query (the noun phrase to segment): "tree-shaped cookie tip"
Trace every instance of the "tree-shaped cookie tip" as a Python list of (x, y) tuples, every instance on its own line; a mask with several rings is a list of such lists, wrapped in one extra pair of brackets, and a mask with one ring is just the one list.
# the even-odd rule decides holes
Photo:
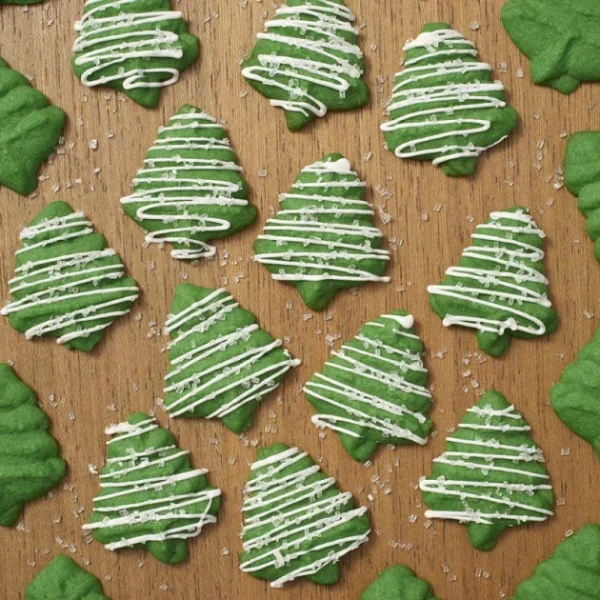
[(360, 600), (435, 600), (431, 587), (426, 581), (417, 577), (411, 569), (404, 565), (398, 565), (388, 568), (381, 572), (376, 580), (366, 588), (360, 597)]
[(440, 165), (446, 174), (452, 176), (465, 176), (474, 173), (478, 158), (482, 153), (506, 139), (517, 124), (518, 115), (506, 102), (503, 83), (493, 80), (491, 65), (479, 61), (476, 45), (446, 23), (426, 24), (417, 38), (408, 41), (404, 47), (406, 55), (402, 70), (396, 74), (393, 92), (387, 108), (389, 120), (381, 125), (388, 146), (398, 157), (431, 161), (435, 165)]
[(216, 516), (220, 508), (221, 491), (209, 485), (205, 469), (195, 469), (190, 465), (189, 451), (180, 449), (171, 433), (159, 426), (155, 419), (143, 413), (134, 413), (124, 422), (108, 427), (105, 432), (113, 437), (108, 442), (108, 455), (106, 463), (100, 474), (100, 492), (94, 499), (94, 507), (90, 522), (82, 527), (109, 550), (137, 547), (145, 548), (161, 562), (170, 564), (184, 561), (189, 553), (187, 540), (199, 536), (205, 524), (216, 523)]
[(509, 404), (503, 395), (495, 391), (487, 391), (476, 405), (468, 409), (454, 433), (447, 437), (445, 453), (434, 459), (432, 476), (421, 478), (420, 485), (424, 502), (429, 508), (425, 513), (426, 518), (452, 520), (466, 524), (469, 538), (473, 546), (481, 550), (492, 550), (503, 530), (513, 526), (546, 521), (553, 513), (554, 497), (541, 450), (530, 437), (530, 427), (513, 405)]
[(366, 183), (361, 181), (348, 160), (339, 154), (331, 154), (303, 169), (292, 186), (291, 192), (279, 195), (280, 209), (275, 216), (267, 219), (263, 234), (259, 235), (254, 245), (254, 260), (266, 266), (274, 279), (292, 284), (297, 288), (307, 306), (314, 310), (324, 310), (337, 291), (371, 282), (389, 282), (389, 277), (383, 275), (390, 257), (389, 251), (381, 247), (383, 234), (374, 224), (374, 207), (364, 200)]
[(594, 244), (595, 258), (600, 261), (600, 131), (583, 131), (571, 135), (568, 139), (564, 163), (564, 171), (565, 183), (570, 192), (578, 197), (578, 207), (587, 220), (587, 231)]
[(198, 56), (198, 38), (189, 33), (181, 12), (172, 10), (170, 0), (85, 0), (82, 19), (75, 23), (75, 29), (78, 35), (73, 47), (72, 68), (84, 85), (91, 87), (106, 86), (124, 93), (136, 102), (145, 107), (155, 107), (159, 101), (161, 88), (177, 83), (181, 72), (190, 66)]
[(109, 600), (102, 592), (101, 582), (93, 575), (86, 571), (67, 555), (59, 554), (27, 585), (25, 592), (25, 600), (48, 600), (52, 599), (71, 600)]
[(328, 110), (349, 110), (366, 105), (369, 98), (368, 88), (362, 79), (364, 68), (363, 55), (358, 45), (358, 29), (354, 26), (355, 16), (342, 0), (287, 0), (286, 4), (276, 9), (274, 17), (265, 23), (265, 31), (257, 35), (258, 40), (247, 59), (242, 64), (242, 74), (253, 87), (270, 100), (271, 106), (284, 109), (288, 128), (292, 131), (298, 131), (315, 118), (325, 116)]
[(56, 486), (64, 476), (66, 471), (66, 463), (60, 456), (58, 444), (48, 432), (50, 423), (44, 412), (38, 407), (36, 393), (22, 382), (10, 366), (5, 363), (0, 363), (0, 526), (10, 527), (17, 521), (24, 504), (42, 496)]
[(512, 600), (597, 600), (599, 596), (600, 584), (600, 525), (596, 523), (589, 523), (562, 541), (556, 548), (552, 556), (538, 564), (533, 575), (519, 585)]
[(334, 478), (325, 475), (306, 452), (279, 443), (259, 450), (257, 460), (251, 467), (251, 475), (244, 491), (242, 540), (244, 549), (240, 555), (240, 570), (257, 578), (271, 581), (271, 587), (277, 588), (298, 578), (306, 578), (317, 584), (332, 585), (339, 580), (341, 572), (340, 559), (366, 542), (371, 531), (367, 507), (356, 507), (351, 493), (339, 491)]
[(444, 326), (457, 325), (477, 330), (477, 340), (480, 348), (492, 356), (500, 356), (509, 348), (512, 336), (529, 339), (545, 335), (554, 331), (557, 325), (557, 318), (548, 295), (548, 283), (543, 266), (545, 234), (539, 228), (527, 210), (521, 207), (513, 207), (508, 210), (493, 212), (486, 223), (478, 225), (475, 232), (471, 235), (472, 245), (464, 250), (459, 265), (448, 268), (441, 284), (428, 286), (431, 307), (443, 320)]
[(146, 244), (173, 244), (171, 255), (176, 259), (189, 260), (215, 256), (216, 249), (208, 241), (229, 236), (253, 223), (256, 217), (256, 208), (248, 203), (248, 188), (224, 127), (208, 114), (190, 105), (185, 105), (170, 120), (167, 126), (161, 127), (157, 139), (147, 153), (144, 164), (133, 181), (134, 193), (121, 199), (125, 212), (147, 231)]
[(364, 462), (373, 456), (379, 444), (425, 444), (432, 424), (427, 415), (431, 402), (431, 394), (427, 388), (427, 370), (422, 362), (423, 344), (413, 330), (414, 318), (403, 311), (394, 311), (364, 325), (356, 336), (332, 354), (321, 372), (317, 373), (305, 384), (304, 391), (308, 400), (318, 412), (311, 420), (318, 426), (338, 432), (344, 448), (355, 460)]
[(176, 289), (171, 312), (166, 322), (166, 330), (173, 339), (168, 347), (169, 369), (165, 379), (165, 406), (171, 417), (183, 416), (187, 417), (220, 418), (229, 429), (238, 434), (252, 427), (254, 413), (266, 396), (277, 388), (287, 371), (299, 364), (282, 345), (282, 340), (273, 338), (267, 331), (260, 328), (254, 314), (240, 307), (239, 303), (224, 289), (210, 289), (188, 284), (180, 284)]
[(559, 382), (552, 387), (550, 398), (551, 405), (557, 415), (568, 428), (591, 444), (595, 450), (600, 461), (600, 399), (598, 393), (600, 386), (600, 329), (598, 329), (593, 340), (580, 351), (575, 362), (566, 367), (562, 374)]
[(0, 310), (0, 314), (7, 315), (13, 328), (25, 334), (26, 339), (42, 336), (57, 337), (57, 342), (71, 349), (90, 351), (101, 339), (104, 331), (119, 317), (127, 314), (140, 292), (134, 280), (125, 276), (125, 269), (115, 250), (106, 247), (104, 236), (94, 232), (93, 225), (80, 210), (76, 212), (65, 202), (57, 201), (48, 205), (20, 233), (22, 245), (16, 253), (16, 271), (9, 283), (12, 300)]
[(39, 182), (37, 176), (40, 165), (51, 155), (61, 136), (66, 115), (60, 108), (52, 105), (46, 96), (32, 86), (28, 79), (13, 69), (0, 57), (0, 184), (22, 195), (28, 195), (35, 191)]
[(530, 69), (533, 82), (538, 85), (548, 86), (564, 94), (569, 94), (576, 90), (583, 81), (600, 81), (600, 55), (598, 51), (598, 32), (600, 28), (600, 4), (589, 0), (566, 0), (559, 2), (552, 0), (508, 0), (502, 8), (501, 19), (506, 31), (520, 51), (530, 59)]

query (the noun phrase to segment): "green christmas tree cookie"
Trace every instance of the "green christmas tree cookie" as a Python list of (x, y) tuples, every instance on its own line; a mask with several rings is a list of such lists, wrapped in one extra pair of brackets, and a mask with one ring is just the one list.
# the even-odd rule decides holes
[(554, 497), (545, 466), (542, 452), (529, 435), (531, 428), (514, 407), (507, 402), (503, 395), (495, 391), (487, 391), (475, 406), (468, 409), (456, 431), (447, 438), (446, 451), (434, 460), (432, 476), (419, 481), (424, 501), (429, 508), (425, 513), (426, 518), (455, 520), (465, 524), (472, 545), (481, 550), (489, 550), (495, 547), (498, 538), (505, 529), (518, 525), (546, 521), (553, 513)]
[(485, 151), (505, 140), (517, 124), (518, 116), (506, 103), (503, 83), (493, 80), (491, 65), (478, 61), (476, 45), (445, 23), (432, 23), (424, 26), (419, 36), (405, 44), (406, 59), (402, 70), (396, 74), (392, 96), (387, 108), (390, 120), (381, 125), (388, 146), (398, 157), (432, 161), (434, 165), (441, 165), (446, 174), (452, 176), (466, 176), (475, 172), (478, 157)]
[(373, 223), (374, 209), (364, 199), (365, 184), (351, 168), (350, 162), (339, 154), (331, 154), (304, 168), (294, 182), (291, 192), (280, 195), (281, 210), (274, 217), (267, 220), (263, 235), (259, 235), (254, 245), (255, 254), (254, 259), (267, 267), (274, 279), (290, 283), (297, 288), (307, 306), (314, 310), (324, 310), (338, 290), (372, 282), (388, 282), (391, 278), (382, 276), (390, 257), (389, 252), (381, 247), (382, 233)]
[(591, 444), (596, 451), (600, 461), (600, 329), (598, 329), (593, 340), (580, 351), (575, 362), (565, 368), (562, 374), (560, 382), (553, 386), (550, 397), (551, 404), (555, 412), (568, 428)]
[(248, 188), (224, 128), (214, 118), (192, 106), (184, 105), (165, 127), (160, 128), (158, 138), (147, 153), (143, 168), (139, 170), (133, 182), (134, 193), (121, 199), (125, 212), (147, 231), (146, 244), (167, 242), (173, 244), (172, 257), (187, 260), (214, 256), (216, 249), (206, 242), (228, 236), (250, 225), (256, 219), (256, 210), (248, 201)]
[(505, 29), (521, 52), (529, 58), (532, 78), (535, 84), (548, 86), (565, 94), (570, 94), (584, 81), (600, 81), (600, 58), (598, 50), (598, 32), (600, 28), (600, 5), (592, 0), (510, 0), (502, 7), (501, 18)]
[(585, 131), (572, 134), (568, 140), (564, 164), (564, 175), (566, 185), (570, 192), (578, 197), (578, 207), (587, 220), (587, 233), (594, 242), (594, 251), (596, 257), (600, 262), (600, 131)]
[(423, 345), (412, 329), (414, 318), (403, 311), (394, 311), (366, 324), (354, 338), (333, 354), (320, 373), (316, 373), (305, 385), (304, 391), (308, 400), (319, 413), (312, 417), (313, 424), (337, 431), (344, 448), (355, 460), (364, 462), (373, 456), (379, 444), (426, 444), (431, 421), (426, 417), (432, 400), (427, 387), (427, 371), (422, 362)]
[(101, 491), (94, 499), (94, 509), (89, 523), (83, 526), (84, 531), (91, 531), (94, 538), (111, 551), (123, 548), (143, 547), (164, 564), (178, 563), (188, 558), (187, 540), (199, 536), (203, 527), (217, 521), (216, 516), (220, 508), (220, 490), (209, 485), (205, 469), (194, 469), (190, 464), (189, 451), (179, 449), (172, 434), (158, 425), (154, 419), (143, 413), (134, 413), (125, 422), (107, 427), (106, 433), (113, 436), (108, 442), (107, 464), (100, 474)]
[(42, 496), (56, 486), (64, 476), (66, 471), (66, 462), (60, 458), (58, 444), (47, 431), (50, 425), (48, 418), (38, 406), (36, 394), (22, 382), (8, 364), (0, 363), (0, 526), (12, 526), (17, 520), (24, 504)]
[(72, 67), (76, 75), (87, 87), (106, 86), (124, 93), (136, 102), (145, 107), (156, 107), (159, 101), (161, 88), (172, 85), (179, 79), (180, 73), (191, 65), (199, 55), (198, 38), (189, 33), (181, 12), (172, 10), (170, 0), (86, 0), (82, 19), (74, 24), (78, 35), (73, 47)]
[(575, 534), (562, 541), (556, 548), (552, 556), (538, 565), (532, 577), (522, 582), (516, 590), (513, 600), (597, 600), (600, 596), (600, 524), (591, 523), (578, 530)]
[(11, 326), (29, 339), (40, 336), (57, 337), (57, 342), (71, 349), (90, 351), (100, 340), (104, 331), (119, 317), (128, 313), (139, 292), (136, 282), (124, 276), (125, 270), (120, 258), (113, 249), (107, 248), (105, 238), (93, 230), (93, 224), (80, 212), (74, 212), (66, 202), (56, 201), (47, 206), (21, 232), (22, 247), (16, 253), (16, 273), (9, 283), (13, 300), (0, 310), (0, 314), (8, 315)]
[(82, 568), (68, 556), (61, 554), (55, 557), (31, 582), (25, 590), (25, 600), (109, 600), (102, 592), (102, 585), (97, 578)]
[(374, 582), (366, 588), (360, 597), (360, 600), (435, 600), (431, 587), (427, 582), (417, 577), (412, 570), (403, 565), (398, 565), (385, 569)]
[(40, 166), (52, 153), (60, 138), (66, 116), (61, 109), (50, 104), (49, 100), (39, 91), (32, 87), (28, 79), (17, 71), (12, 70), (4, 60), (0, 57), (0, 184), (22, 195), (32, 194), (37, 187), (38, 181), (37, 174)]
[(168, 349), (170, 367), (166, 377), (165, 404), (170, 416), (221, 418), (228, 428), (238, 434), (252, 427), (254, 413), (265, 396), (277, 388), (282, 378), (289, 369), (298, 365), (300, 361), (292, 358), (288, 351), (282, 348), (282, 341), (273, 339), (269, 333), (259, 327), (254, 315), (241, 307), (230, 294), (222, 289), (210, 289), (188, 284), (180, 284), (176, 289), (171, 312), (166, 323), (166, 331), (173, 337)]
[(298, 131), (315, 118), (325, 116), (328, 110), (350, 110), (366, 105), (369, 98), (369, 91), (362, 79), (364, 68), (363, 55), (358, 45), (358, 29), (353, 26), (355, 16), (342, 0), (287, 0), (286, 4), (276, 9), (274, 18), (265, 22), (265, 32), (257, 34), (258, 40), (250, 55), (242, 64), (242, 74), (253, 87), (270, 100), (271, 106), (284, 109), (288, 128), (292, 131)]
[(528, 339), (545, 335), (555, 330), (557, 325), (557, 318), (548, 295), (548, 281), (544, 274), (543, 261), (544, 256), (543, 243), (545, 235), (524, 207), (514, 207), (504, 211), (492, 212), (487, 223), (478, 225), (475, 233), (471, 235), (472, 245), (464, 250), (458, 266), (450, 267), (442, 284), (428, 286), (431, 307), (442, 318), (444, 326), (456, 325), (476, 329), (479, 347), (490, 355), (499, 356), (509, 348), (512, 336)]
[(271, 581), (271, 587), (278, 588), (298, 578), (306, 578), (316, 584), (333, 585), (340, 579), (340, 559), (367, 541), (371, 529), (367, 507), (356, 507), (351, 493), (338, 490), (334, 478), (325, 476), (307, 453), (283, 444), (275, 444), (259, 450), (257, 460), (251, 467), (252, 472), (246, 487), (243, 507), (244, 525), (242, 531), (243, 551), (240, 555), (240, 569), (254, 577)]

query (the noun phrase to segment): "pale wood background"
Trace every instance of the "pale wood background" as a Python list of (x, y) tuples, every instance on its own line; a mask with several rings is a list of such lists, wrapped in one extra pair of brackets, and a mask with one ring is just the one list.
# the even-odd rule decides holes
[[(0, 360), (13, 360), (20, 376), (38, 392), (69, 465), (68, 478), (52, 497), (28, 505), (22, 516), (22, 528), (0, 531), (0, 596), (8, 600), (22, 598), (25, 585), (64, 546), (79, 563), (88, 558), (90, 571), (102, 578), (106, 594), (113, 599), (355, 599), (382, 568), (404, 562), (433, 584), (437, 595), (444, 600), (494, 600), (509, 595), (570, 530), (600, 519), (598, 495), (599, 466), (591, 448), (564, 427), (548, 406), (548, 391), (563, 368), (593, 335), (600, 312), (600, 271), (573, 196), (553, 186), (562, 164), (566, 133), (600, 127), (599, 85), (587, 84), (570, 97), (531, 84), (526, 63), (499, 24), (500, 0), (348, 0), (364, 28), (361, 42), (368, 61), (367, 79), (374, 96), (369, 107), (347, 114), (333, 114), (296, 135), (287, 131), (282, 113), (251, 89), (241, 77), (238, 62), (273, 9), (272, 1), (184, 0), (179, 4), (201, 42), (201, 59), (164, 93), (159, 110), (146, 110), (130, 101), (118, 101), (113, 91), (84, 89), (69, 69), (73, 28), (83, 3), (65, 0), (32, 6), (25, 15), (20, 7), (0, 8), (0, 53), (14, 68), (34, 76), (34, 83), (69, 114), (64, 153), (42, 168), (44, 179), (35, 198), (22, 198), (5, 189), (0, 189), (0, 290), (5, 299), (20, 228), (50, 201), (63, 199), (85, 212), (119, 252), (144, 293), (131, 315), (115, 324), (93, 354), (72, 353), (50, 341), (28, 342), (0, 320)], [(226, 278), (228, 288), (276, 337), (290, 336), (289, 349), (305, 361), (263, 405), (249, 434), (242, 441), (218, 423), (178, 420), (170, 424), (182, 447), (191, 449), (194, 465), (209, 468), (212, 482), (224, 490), (224, 506), (218, 522), (191, 543), (188, 563), (165, 567), (143, 551), (108, 552), (99, 543), (84, 544), (80, 528), (89, 513), (99, 482), (88, 470), (88, 462), (101, 466), (105, 452), (103, 428), (135, 411), (152, 409), (167, 365), (163, 349), (167, 340), (158, 333), (169, 307), (175, 285), (187, 276), (189, 282), (216, 287)], [(402, 162), (385, 150), (378, 127), (405, 39), (416, 35), (424, 22), (446, 20), (478, 43), (482, 58), (493, 65), (522, 121), (518, 133), (482, 159), (475, 178), (452, 180), (432, 165)], [(325, 314), (309, 314), (294, 289), (273, 281), (263, 267), (250, 261), (252, 243), (280, 193), (287, 190), (301, 167), (334, 150), (345, 154), (371, 186), (371, 201), (394, 218), (382, 228), (389, 239), (402, 240), (389, 270), (394, 281), (339, 294)], [(238, 571), (241, 490), (257, 444), (294, 443), (323, 459), (322, 467), (371, 508), (374, 532), (371, 541), (343, 561), (343, 580), (330, 590), (302, 582), (278, 591)], [(192, 266), (173, 261), (166, 250), (142, 249), (143, 231), (121, 213), (119, 203), (158, 129), (183, 103), (192, 103), (225, 120), (261, 215), (257, 225), (217, 245), (231, 258)], [(370, 469), (349, 459), (334, 433), (321, 440), (309, 420), (312, 410), (298, 390), (331, 353), (325, 336), (351, 338), (366, 320), (397, 307), (413, 312), (426, 345), (436, 403), (432, 416), (439, 435), (424, 448), (380, 449)], [(532, 423), (535, 439), (544, 448), (557, 497), (564, 500), (548, 523), (505, 533), (494, 552), (483, 553), (471, 548), (462, 525), (437, 523), (427, 529), (416, 483), (443, 448), (445, 435), (484, 389), (494, 387), (503, 392)], [(517, 203), (530, 207), (548, 237), (546, 262), (561, 328), (548, 339), (515, 342), (503, 359), (480, 359), (472, 331), (444, 328), (428, 306), (426, 288), (457, 260), (475, 225), (493, 211)], [(377, 478), (393, 491), (387, 495), (371, 481)], [(60, 399), (57, 408), (50, 407), (49, 393)], [(88, 148), (91, 139), (99, 139), (96, 152)], [(164, 412), (157, 412), (162, 425), (169, 423)]]

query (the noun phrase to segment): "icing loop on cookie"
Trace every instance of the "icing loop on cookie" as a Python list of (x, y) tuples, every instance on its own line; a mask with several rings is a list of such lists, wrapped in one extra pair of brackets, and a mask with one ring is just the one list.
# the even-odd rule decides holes
[(312, 417), (313, 423), (321, 428), (329, 428), (339, 433), (346, 449), (357, 460), (364, 462), (372, 456), (378, 444), (410, 443), (425, 444), (431, 424), (426, 415), (431, 402), (431, 395), (427, 388), (427, 371), (422, 360), (423, 347), (418, 337), (411, 331), (414, 320), (411, 315), (392, 313), (366, 324), (354, 339), (341, 347), (325, 365), (322, 373), (318, 373), (303, 387), (307, 398), (320, 413)]
[(225, 237), (246, 226), (254, 220), (256, 212), (247, 199), (247, 186), (241, 175), (242, 169), (237, 163), (224, 129), (213, 117), (190, 106), (184, 106), (170, 121), (169, 125), (160, 128), (158, 138), (148, 152), (144, 165), (133, 181), (134, 193), (121, 199), (124, 209), (148, 231), (145, 238), (146, 244), (172, 243), (175, 247), (170, 253), (175, 259), (189, 260), (213, 257), (217, 250), (207, 240)]
[(240, 568), (244, 572), (260, 576), (260, 571), (276, 569), (270, 577), (272, 587), (277, 588), (297, 578), (315, 576), (367, 541), (370, 531), (366, 507), (355, 507), (350, 493), (341, 491), (336, 487), (334, 478), (326, 477), (305, 452), (279, 444), (268, 449), (268, 456), (257, 461), (251, 466), (252, 476), (245, 488), (245, 499), (242, 511), (245, 517), (242, 531), (243, 545)]
[[(44, 211), (48, 216), (23, 229), (20, 235), (23, 245), (16, 253), (18, 264), (15, 275), (9, 283), (14, 300), (3, 307), (0, 313), (9, 316), (14, 327), (24, 331), (26, 339), (48, 335), (56, 336), (58, 343), (76, 347), (79, 339), (85, 347), (87, 338), (108, 328), (115, 319), (128, 313), (131, 305), (139, 296), (139, 289), (133, 280), (125, 277), (125, 270), (115, 250), (104, 248), (104, 239), (94, 232), (91, 221), (87, 220), (82, 212), (73, 212), (66, 203), (56, 202)], [(90, 250), (80, 250), (88, 246)], [(60, 214), (52, 217), (55, 211)]]
[[(280, 195), (281, 209), (276, 216), (267, 220), (264, 233), (257, 237), (254, 260), (263, 264), (270, 270), (274, 279), (299, 284), (312, 283), (317, 292), (322, 288), (327, 301), (340, 287), (369, 282), (388, 282), (390, 278), (381, 274), (390, 258), (389, 251), (380, 247), (383, 234), (373, 224), (373, 206), (362, 200), (366, 183), (360, 180), (347, 159), (335, 155), (331, 155), (305, 168), (292, 186), (292, 192)], [(321, 304), (304, 297), (307, 304), (313, 308)]]

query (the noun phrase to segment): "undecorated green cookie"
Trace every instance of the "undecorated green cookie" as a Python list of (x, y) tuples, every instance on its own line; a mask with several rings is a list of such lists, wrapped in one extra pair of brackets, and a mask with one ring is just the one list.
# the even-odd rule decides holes
[(348, 160), (339, 154), (331, 154), (303, 169), (292, 186), (291, 192), (279, 195), (281, 210), (272, 218), (267, 219), (263, 235), (259, 235), (254, 245), (254, 260), (264, 265), (272, 274), (273, 279), (289, 283), (296, 287), (308, 307), (314, 310), (324, 310), (337, 291), (371, 282), (388, 282), (391, 278), (382, 276), (390, 259), (389, 251), (381, 247), (383, 234), (374, 224), (374, 209), (364, 199), (366, 183), (361, 181)]
[(0, 0), (0, 5), (5, 4), (27, 5), (41, 2), (43, 0)]
[(530, 60), (531, 73), (534, 84), (549, 86), (566, 95), (572, 92), (584, 81), (600, 81), (600, 56), (598, 50), (598, 32), (600, 28), (600, 5), (594, 0), (509, 0), (502, 8), (501, 16), (504, 27), (515, 44)]
[(243, 507), (244, 525), (242, 530), (243, 550), (240, 556), (240, 569), (256, 578), (270, 580), (271, 587), (278, 588), (298, 578), (306, 578), (316, 584), (333, 585), (340, 579), (340, 559), (366, 542), (371, 531), (367, 507), (356, 507), (351, 493), (339, 491), (333, 478), (325, 475), (306, 452), (279, 443), (258, 450), (257, 460), (251, 467), (251, 475), (244, 491), (245, 497)]
[(562, 374), (560, 382), (553, 386), (550, 397), (551, 404), (555, 412), (568, 428), (591, 444), (596, 451), (600, 461), (600, 329), (598, 329), (593, 340), (580, 351), (575, 362), (566, 367)]
[(393, 92), (387, 108), (390, 120), (381, 125), (388, 146), (398, 157), (431, 161), (435, 165), (440, 165), (448, 176), (466, 176), (475, 172), (478, 157), (484, 152), (506, 139), (517, 125), (518, 115), (506, 102), (503, 83), (493, 80), (491, 65), (478, 61), (476, 45), (446, 23), (426, 24), (417, 38), (408, 41), (404, 47), (406, 55), (402, 70), (396, 73)]
[(548, 295), (548, 281), (544, 273), (543, 263), (545, 234), (540, 230), (526, 208), (516, 206), (506, 210), (491, 213), (490, 218), (485, 224), (477, 225), (476, 232), (471, 235), (472, 245), (463, 251), (459, 265), (448, 268), (441, 284), (428, 286), (431, 307), (443, 320), (443, 326), (459, 325), (477, 330), (477, 341), (480, 348), (492, 356), (500, 356), (509, 348), (512, 336), (528, 339), (543, 336), (555, 330), (557, 326), (557, 318)]
[(540, 563), (536, 568), (532, 577), (524, 581), (518, 586), (513, 600), (598, 600), (600, 596), (600, 525), (593, 523), (585, 526), (559, 544), (550, 558)]
[(427, 417), (432, 395), (427, 388), (427, 370), (422, 362), (423, 344), (413, 330), (414, 318), (403, 311), (394, 311), (364, 325), (358, 335), (345, 344), (326, 362), (322, 371), (316, 374), (305, 384), (304, 391), (308, 400), (319, 413), (311, 417), (314, 424), (337, 432), (345, 449), (355, 460), (364, 462), (373, 456), (379, 444), (426, 444), (431, 422)]
[(594, 242), (594, 250), (596, 258), (600, 261), (600, 131), (585, 131), (573, 134), (569, 137), (566, 150), (564, 165), (564, 171), (565, 183), (570, 192), (578, 197), (578, 205), (579, 209), (587, 219), (587, 233)]
[(100, 492), (94, 499), (94, 507), (90, 522), (82, 527), (109, 550), (144, 547), (161, 562), (171, 564), (186, 560), (188, 553), (187, 540), (199, 536), (204, 526), (215, 522), (221, 503), (221, 491), (209, 485), (205, 469), (194, 469), (190, 464), (189, 451), (179, 449), (172, 434), (158, 425), (154, 419), (143, 413), (134, 413), (125, 422), (109, 426), (105, 432), (113, 437), (108, 442), (108, 459), (100, 474)]
[(376, 580), (366, 588), (360, 597), (360, 600), (435, 600), (431, 587), (427, 582), (417, 577), (412, 570), (403, 565), (397, 565), (383, 570)]
[(82, 568), (74, 561), (66, 555), (59, 554), (30, 582), (25, 591), (25, 600), (109, 600), (102, 592), (101, 582), (94, 576)]
[(286, 4), (276, 9), (274, 18), (265, 22), (265, 32), (258, 34), (258, 40), (249, 56), (242, 64), (242, 74), (253, 87), (270, 100), (271, 106), (284, 109), (288, 128), (292, 131), (298, 131), (315, 118), (325, 116), (328, 110), (350, 110), (366, 105), (369, 98), (368, 88), (362, 79), (364, 68), (363, 55), (357, 43), (359, 30), (353, 25), (355, 16), (342, 0), (287, 0)]
[(125, 269), (119, 257), (113, 249), (107, 248), (105, 237), (93, 231), (93, 225), (82, 212), (74, 212), (66, 202), (56, 201), (46, 206), (21, 232), (22, 247), (16, 252), (16, 273), (9, 283), (13, 300), (0, 310), (0, 314), (8, 315), (11, 326), (24, 334), (27, 339), (43, 336), (56, 337), (58, 342), (70, 349), (91, 351), (103, 336), (103, 332), (119, 317), (127, 314), (140, 292), (134, 280), (125, 276)]
[(468, 409), (456, 431), (447, 438), (446, 451), (434, 460), (432, 476), (420, 480), (424, 503), (430, 508), (425, 513), (426, 518), (454, 520), (466, 524), (469, 538), (473, 546), (481, 550), (489, 550), (494, 548), (501, 533), (509, 527), (545, 521), (553, 514), (554, 497), (541, 450), (530, 437), (530, 426), (502, 394), (495, 391), (487, 391), (475, 406)]
[(231, 235), (253, 223), (256, 217), (256, 208), (248, 203), (248, 187), (231, 146), (224, 127), (209, 115), (190, 105), (185, 105), (170, 120), (168, 125), (160, 128), (157, 140), (147, 153), (143, 168), (139, 170), (133, 182), (134, 193), (121, 199), (125, 212), (147, 231), (145, 244), (163, 244), (167, 242), (173, 245), (172, 256), (177, 259), (190, 260), (214, 256), (217, 250), (207, 242)]
[(37, 188), (38, 180), (37, 176), (40, 165), (51, 155), (60, 138), (66, 116), (61, 109), (50, 104), (49, 99), (32, 86), (26, 77), (10, 68), (4, 60), (0, 57), (0, 184), (22, 195), (31, 194)]
[(12, 526), (17, 520), (24, 504), (42, 496), (56, 486), (64, 476), (66, 471), (66, 463), (60, 457), (58, 444), (47, 431), (50, 425), (48, 418), (38, 406), (36, 394), (22, 382), (8, 364), (0, 363), (0, 526)]
[(170, 416), (221, 418), (228, 428), (238, 434), (252, 427), (254, 413), (264, 398), (278, 387), (286, 372), (301, 363), (282, 348), (282, 341), (274, 339), (267, 331), (260, 329), (255, 316), (241, 307), (225, 289), (210, 289), (188, 284), (180, 284), (176, 289), (171, 312), (164, 328), (173, 338), (168, 348), (170, 367), (165, 379), (165, 405)]
[(147, 107), (157, 106), (162, 88), (174, 84), (179, 79), (180, 73), (187, 68), (196, 60), (199, 50), (197, 37), (189, 33), (181, 12), (172, 10), (170, 0), (86, 0), (82, 19), (74, 24), (78, 35), (73, 48), (72, 67), (77, 77), (88, 87), (106, 86), (124, 93), (140, 105)]

